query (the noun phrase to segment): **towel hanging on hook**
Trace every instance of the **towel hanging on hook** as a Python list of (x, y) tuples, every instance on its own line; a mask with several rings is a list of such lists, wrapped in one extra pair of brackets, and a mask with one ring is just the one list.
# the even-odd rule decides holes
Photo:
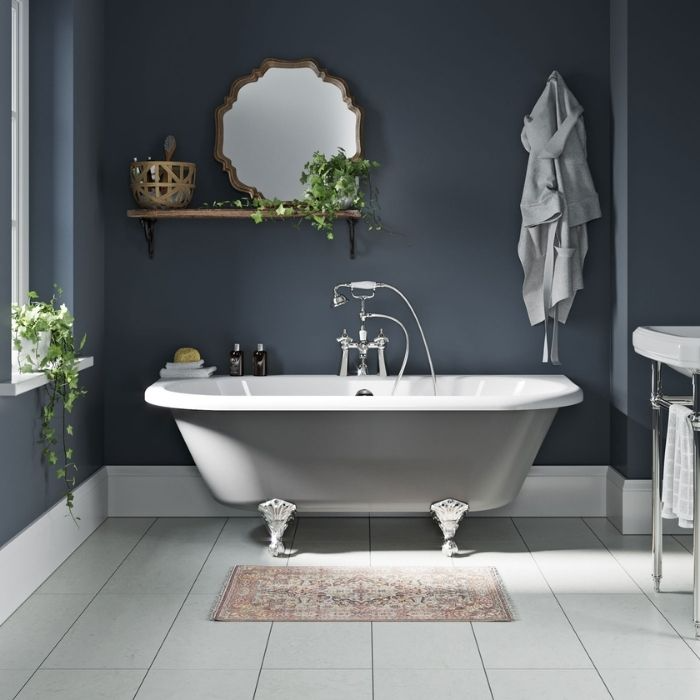
[(522, 222), (518, 253), (524, 272), (523, 296), (531, 325), (543, 323), (545, 332), (542, 361), (560, 365), (558, 350), (558, 324), (566, 322), (576, 292), (583, 288), (582, 269), (588, 246), (586, 223), (601, 216), (599, 201), (587, 163), (586, 138), (582, 108), (558, 72), (554, 71), (549, 77), (544, 90), (529, 115), (525, 116), (521, 139), (529, 155), (521, 204)]

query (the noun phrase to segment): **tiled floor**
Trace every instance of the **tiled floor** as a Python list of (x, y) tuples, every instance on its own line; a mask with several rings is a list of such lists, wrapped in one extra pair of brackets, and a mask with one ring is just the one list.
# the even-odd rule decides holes
[[(457, 537), (461, 555), (451, 560), (441, 555), (439, 529), (427, 518), (369, 518), (300, 519), (288, 534), (289, 556), (272, 560), (264, 549), (265, 533), (258, 519), (111, 519), (104, 523), (1, 628), (0, 633), (0, 699), (106, 700), (198, 700), (296, 700), (410, 700), (414, 698), (524, 700), (654, 699), (665, 696), (680, 700), (700, 698), (700, 643), (693, 638), (691, 611), (692, 561), (689, 536), (666, 537), (663, 594), (655, 594), (651, 584), (648, 536), (622, 536), (604, 519), (556, 518), (473, 518), (464, 522)], [(497, 566), (514, 601), (518, 620), (510, 623), (212, 623), (207, 616), (229, 568), (236, 563), (360, 565)]]

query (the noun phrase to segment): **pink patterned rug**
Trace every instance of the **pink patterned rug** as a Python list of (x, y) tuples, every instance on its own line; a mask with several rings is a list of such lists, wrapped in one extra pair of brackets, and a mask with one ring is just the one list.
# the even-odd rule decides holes
[(251, 566), (247, 565), (233, 568), (211, 618), (218, 621), (513, 621), (513, 615), (509, 599), (496, 569), (492, 567), (454, 568), (450, 567), (428, 568), (304, 567)]

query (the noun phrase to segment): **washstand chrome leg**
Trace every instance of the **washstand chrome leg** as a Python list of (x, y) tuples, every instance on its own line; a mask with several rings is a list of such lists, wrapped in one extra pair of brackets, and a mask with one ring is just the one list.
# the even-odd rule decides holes
[(273, 556), (278, 556), (284, 553), (285, 548), (282, 539), (284, 533), (289, 523), (293, 520), (296, 510), (296, 505), (281, 499), (275, 498), (259, 504), (258, 509), (263, 516), (270, 534), (271, 539), (268, 549)]
[(695, 637), (700, 639), (700, 374), (694, 373), (692, 377), (693, 391), (693, 413), (690, 420), (693, 431), (694, 460), (693, 487), (694, 496), (693, 517), (693, 567), (694, 582), (693, 593), (693, 610)]
[(453, 499), (446, 499), (441, 501), (433, 503), (430, 507), (431, 513), (441, 529), (444, 537), (444, 542), (442, 546), (442, 552), (447, 556), (452, 556), (459, 550), (454, 540), (459, 524), (469, 509), (468, 503)]
[(660, 416), (661, 406), (659, 402), (661, 395), (661, 363), (652, 362), (651, 384), (652, 432), (652, 531), (653, 579), (655, 592), (659, 592), (662, 575), (663, 539), (662, 541), (663, 530), (661, 512), (662, 514), (662, 498), (661, 467), (662, 462), (660, 432)]

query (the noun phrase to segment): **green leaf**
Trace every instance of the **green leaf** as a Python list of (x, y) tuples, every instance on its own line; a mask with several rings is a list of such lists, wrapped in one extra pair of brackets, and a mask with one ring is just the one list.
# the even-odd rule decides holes
[(66, 427), (66, 434), (71, 436), (74, 434), (74, 430), (72, 425), (71, 424), (67, 424)]
[(256, 211), (251, 214), (251, 218), (256, 224), (260, 224), (263, 220), (263, 215), (260, 211)]

